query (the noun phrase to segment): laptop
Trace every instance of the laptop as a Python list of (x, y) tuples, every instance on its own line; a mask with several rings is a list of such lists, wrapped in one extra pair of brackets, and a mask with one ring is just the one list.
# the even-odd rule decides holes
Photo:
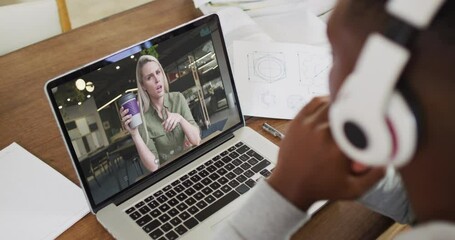
[[(117, 239), (208, 239), (216, 227), (233, 212), (247, 198), (250, 191), (258, 180), (269, 176), (275, 165), (278, 147), (256, 132), (246, 126), (240, 106), (218, 16), (214, 14), (202, 17), (124, 49), (51, 80), (46, 83), (45, 90), (73, 164), (92, 212), (103, 226)], [(169, 92), (178, 92), (182, 94), (200, 132), (201, 141), (199, 145), (186, 148), (171, 155), (155, 172), (147, 169), (139, 156), (134, 141), (122, 125), (119, 109), (118, 99), (129, 93), (137, 94), (136, 65), (140, 55), (152, 55), (158, 59), (163, 68), (169, 83)]]

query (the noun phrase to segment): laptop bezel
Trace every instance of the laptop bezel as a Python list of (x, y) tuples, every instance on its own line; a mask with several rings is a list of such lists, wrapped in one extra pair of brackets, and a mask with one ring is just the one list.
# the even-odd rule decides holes
[[(172, 174), (174, 172), (182, 168), (218, 146), (222, 143), (233, 137), (233, 133), (240, 128), (245, 126), (245, 121), (241, 109), (230, 63), (222, 30), (218, 14), (210, 14), (212, 15), (203, 16), (173, 28), (127, 47), (87, 64), (47, 81), (44, 87), (45, 92), (61, 134), (82, 188), (92, 213), (96, 214), (99, 210), (112, 203), (119, 204)], [(164, 39), (169, 39), (172, 34), (181, 31), (188, 31), (187, 28), (194, 29), (211, 21), (215, 22), (219, 31), (222, 50), (226, 64), (226, 70), (229, 77), (235, 104), (239, 115), (239, 122), (207, 142), (202, 146), (197, 147), (164, 167), (154, 174), (150, 174), (143, 179), (131, 185), (110, 197), (98, 203), (95, 203), (81, 165), (77, 164), (79, 160), (73, 147), (68, 131), (66, 130), (65, 123), (59, 111), (57, 103), (52, 93), (52, 89), (83, 75), (98, 69), (106, 65), (106, 60), (122, 52), (150, 41), (156, 42), (160, 42)], [(218, 59), (221, 56), (216, 55)]]

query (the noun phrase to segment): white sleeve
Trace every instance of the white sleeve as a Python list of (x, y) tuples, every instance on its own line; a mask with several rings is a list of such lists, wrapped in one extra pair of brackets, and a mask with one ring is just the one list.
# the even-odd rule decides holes
[(240, 208), (218, 227), (213, 239), (224, 239), (228, 240), (243, 239), (259, 239), (263, 240), (272, 239), (289, 239), (292, 234), (300, 227), (309, 220), (309, 215), (299, 209), (283, 197), (277, 192), (265, 181), (260, 181), (252, 190), (245, 202)]

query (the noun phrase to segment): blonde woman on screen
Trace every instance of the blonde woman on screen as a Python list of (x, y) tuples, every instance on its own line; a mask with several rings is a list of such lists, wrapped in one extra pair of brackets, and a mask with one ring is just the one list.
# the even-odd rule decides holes
[(125, 128), (131, 135), (143, 165), (150, 171), (156, 171), (160, 165), (170, 160), (189, 146), (194, 145), (199, 145), (201, 140), (199, 128), (192, 115), (189, 107), (184, 96), (179, 92), (169, 92), (169, 84), (165, 73), (162, 66), (155, 57), (148, 55), (144, 55), (139, 58), (136, 69), (136, 73), (139, 103), (143, 124), (133, 129), (128, 126), (132, 118), (127, 109), (120, 108), (122, 122)]

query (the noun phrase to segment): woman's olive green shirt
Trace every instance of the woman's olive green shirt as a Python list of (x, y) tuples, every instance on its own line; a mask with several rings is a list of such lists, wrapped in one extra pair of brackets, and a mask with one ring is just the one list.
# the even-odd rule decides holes
[[(165, 93), (164, 98), (164, 105), (162, 113), (163, 119), (161, 119), (154, 108), (150, 107), (148, 111), (144, 113), (144, 120), (145, 124), (140, 128), (140, 134), (146, 144), (153, 154), (158, 157), (160, 165), (173, 158), (172, 157), (184, 150), (185, 135), (182, 128), (179, 123), (171, 132), (166, 132), (162, 124), (165, 119), (167, 119), (166, 109), (170, 112), (179, 114), (191, 124), (198, 127), (191, 113), (191, 111), (185, 98), (180, 92), (171, 92), (169, 93)], [(144, 126), (146, 126), (149, 136), (148, 142), (147, 143), (146, 135), (144, 131)]]

